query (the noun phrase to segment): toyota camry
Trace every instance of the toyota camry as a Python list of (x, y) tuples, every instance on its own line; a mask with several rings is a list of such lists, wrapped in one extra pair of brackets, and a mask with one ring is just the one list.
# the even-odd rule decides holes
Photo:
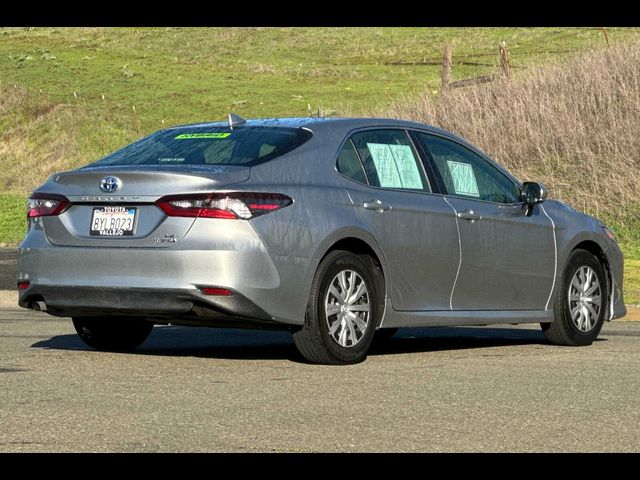
[(232, 114), (226, 122), (193, 124), (158, 131), (82, 168), (52, 175), (28, 200), (28, 232), (19, 247), (19, 306), (70, 318), (83, 342), (98, 350), (127, 351), (142, 345), (155, 324), (164, 324), (289, 330), (301, 355), (313, 363), (348, 364), (363, 361), (374, 339), (389, 338), (400, 327), (539, 323), (550, 343), (571, 346), (591, 345), (605, 322), (626, 314), (622, 293), (623, 258), (612, 231), (599, 221), (547, 196), (544, 185), (532, 181), (523, 183), (463, 138), (424, 124), (387, 119), (321, 118), (244, 120)]

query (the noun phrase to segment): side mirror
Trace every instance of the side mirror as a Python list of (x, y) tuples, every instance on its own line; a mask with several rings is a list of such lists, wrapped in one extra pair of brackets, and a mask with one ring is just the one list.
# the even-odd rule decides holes
[(547, 189), (542, 183), (532, 182), (524, 182), (522, 188), (522, 199), (526, 205), (533, 205), (541, 203), (545, 201), (547, 197), (548, 193)]

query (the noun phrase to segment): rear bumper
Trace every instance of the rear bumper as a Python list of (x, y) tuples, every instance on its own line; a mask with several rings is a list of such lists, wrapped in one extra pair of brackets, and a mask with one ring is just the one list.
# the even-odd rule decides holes
[[(161, 248), (75, 247), (57, 246), (50, 244), (41, 230), (32, 229), (18, 248), (18, 282), (30, 282), (30, 288), (20, 293), (21, 306), (27, 306), (38, 295), (42, 296), (53, 314), (68, 315), (79, 311), (89, 313), (125, 313), (189, 317), (195, 315), (211, 317), (213, 312), (222, 311), (227, 318), (237, 317), (245, 320), (255, 317), (259, 322), (268, 321), (278, 324), (301, 325), (303, 321), (308, 298), (310, 259), (293, 256), (270, 255), (248, 222), (237, 222), (230, 227), (223, 225), (209, 226), (203, 230), (195, 225), (187, 236), (175, 245)], [(219, 297), (203, 295), (199, 287), (215, 287), (228, 289), (234, 292), (233, 297)]]
[(117, 316), (128, 315), (141, 316), (161, 323), (190, 324), (259, 327), (287, 326), (278, 322), (248, 299), (237, 292), (230, 296), (208, 296), (196, 289), (107, 288), (74, 286), (52, 286), (35, 284), (20, 292), (19, 305), (25, 308), (34, 308), (35, 302), (40, 302), (38, 308), (46, 308), (47, 313), (57, 316), (69, 317), (80, 316)]

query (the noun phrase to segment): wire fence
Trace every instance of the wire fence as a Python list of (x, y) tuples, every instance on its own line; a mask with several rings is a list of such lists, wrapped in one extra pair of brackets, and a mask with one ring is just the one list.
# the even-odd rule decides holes
[[(531, 49), (532, 45), (528, 44), (524, 47), (508, 48), (506, 42), (501, 42), (493, 52), (484, 51), (484, 52), (465, 53), (453, 56), (453, 49), (451, 45), (444, 45), (442, 60), (426, 59), (422, 62), (410, 64), (442, 65), (441, 84), (441, 91), (483, 83), (491, 82), (501, 77), (511, 78), (511, 70), (515, 68), (526, 69), (530, 66), (513, 64), (511, 59), (520, 55), (545, 55), (576, 54), (582, 50), (578, 48), (572, 49)], [(496, 73), (468, 78), (455, 81), (451, 80), (453, 75), (452, 71), (454, 65), (461, 66), (473, 66), (492, 67), (497, 69)], [(563, 38), (557, 38), (562, 36), (568, 40), (574, 35), (563, 31), (557, 31), (548, 33), (545, 44), (561, 42)], [(584, 28), (585, 31), (597, 31), (603, 36), (606, 46), (610, 46), (608, 35), (604, 27), (597, 28)], [(485, 57), (496, 57), (496, 62), (492, 63), (469, 60)], [(544, 44), (539, 39), (533, 46), (540, 46)], [(393, 62), (392, 64), (402, 65), (402, 62)], [(556, 37), (550, 42), (549, 37)]]

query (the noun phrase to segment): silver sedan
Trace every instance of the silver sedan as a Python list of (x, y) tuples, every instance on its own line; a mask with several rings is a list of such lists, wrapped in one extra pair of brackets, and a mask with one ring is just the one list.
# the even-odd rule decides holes
[(124, 351), (137, 347), (147, 338), (154, 324), (167, 324), (288, 329), (301, 353), (310, 363), (345, 364), (363, 361), (375, 336), (380, 342), (401, 327), (511, 323), (539, 323), (552, 343), (575, 346), (592, 344), (605, 321), (625, 315), (622, 284), (623, 257), (612, 232), (599, 221), (547, 196), (544, 186), (534, 182), (521, 182), (464, 139), (424, 124), (384, 119), (322, 118), (249, 120), (230, 115), (228, 122), (188, 125), (159, 131), (80, 169), (53, 175), (30, 196), (28, 212), (29, 230), (19, 247), (19, 305), (72, 319), (79, 336), (96, 349)]

